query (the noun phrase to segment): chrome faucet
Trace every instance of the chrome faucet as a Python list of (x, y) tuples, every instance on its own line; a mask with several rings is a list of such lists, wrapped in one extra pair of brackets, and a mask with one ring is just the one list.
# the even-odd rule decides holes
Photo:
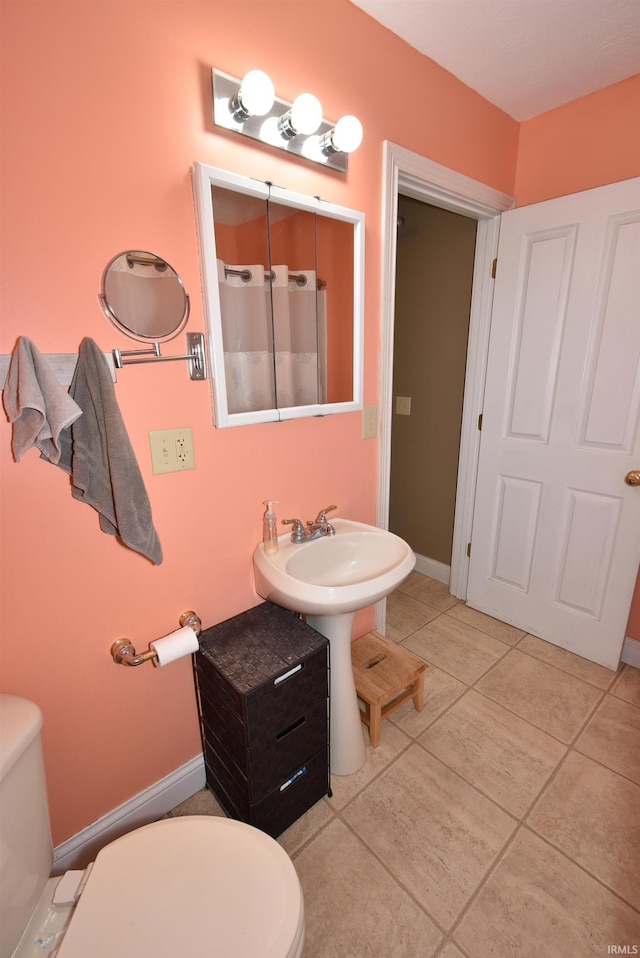
[(314, 522), (307, 521), (308, 538), (314, 538), (324, 536), (331, 536), (335, 535), (335, 529), (327, 519), (327, 512), (335, 510), (338, 507), (335, 505), (330, 505), (319, 512)]
[(335, 529), (327, 519), (327, 513), (337, 508), (336, 504), (325, 508), (318, 513), (315, 521), (308, 521), (306, 527), (299, 518), (282, 520), (283, 525), (292, 525), (291, 541), (297, 544), (326, 536), (331, 536), (335, 535)]

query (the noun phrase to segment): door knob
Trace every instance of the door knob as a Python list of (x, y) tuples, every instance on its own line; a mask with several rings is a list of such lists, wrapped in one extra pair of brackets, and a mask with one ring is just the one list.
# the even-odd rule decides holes
[(631, 486), (640, 486), (640, 470), (632, 470), (626, 474), (625, 479), (625, 483)]

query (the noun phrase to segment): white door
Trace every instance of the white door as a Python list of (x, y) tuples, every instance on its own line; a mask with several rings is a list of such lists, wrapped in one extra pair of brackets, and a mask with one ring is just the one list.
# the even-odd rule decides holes
[(614, 670), (618, 665), (640, 557), (640, 487), (627, 484), (625, 476), (640, 467), (640, 178), (503, 213), (488, 361), (467, 596), (467, 604)]

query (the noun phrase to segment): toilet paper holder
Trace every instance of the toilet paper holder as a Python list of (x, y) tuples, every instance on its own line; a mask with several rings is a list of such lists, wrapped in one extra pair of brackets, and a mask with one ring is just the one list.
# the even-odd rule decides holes
[[(158, 658), (155, 650), (151, 649), (142, 653), (136, 653), (135, 649), (129, 639), (122, 638), (115, 641), (112, 645), (110, 651), (113, 658), (116, 663), (130, 666), (137, 666), (142, 664), (147, 661), (152, 661)], [(194, 611), (190, 610), (182, 613), (179, 619), (180, 628), (189, 627), (199, 636), (202, 628), (202, 621)]]

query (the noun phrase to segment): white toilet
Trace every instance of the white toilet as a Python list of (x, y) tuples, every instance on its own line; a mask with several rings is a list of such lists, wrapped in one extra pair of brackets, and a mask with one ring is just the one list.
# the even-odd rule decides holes
[(49, 879), (53, 859), (40, 739), (42, 715), (33, 702), (0, 694), (0, 958), (115, 958), (184, 958), (214, 956), (232, 958), (301, 958), (304, 940), (304, 914), (302, 890), (291, 860), (277, 842), (254, 827), (229, 819), (205, 816), (177, 817), (138, 828), (102, 849), (87, 870)]

